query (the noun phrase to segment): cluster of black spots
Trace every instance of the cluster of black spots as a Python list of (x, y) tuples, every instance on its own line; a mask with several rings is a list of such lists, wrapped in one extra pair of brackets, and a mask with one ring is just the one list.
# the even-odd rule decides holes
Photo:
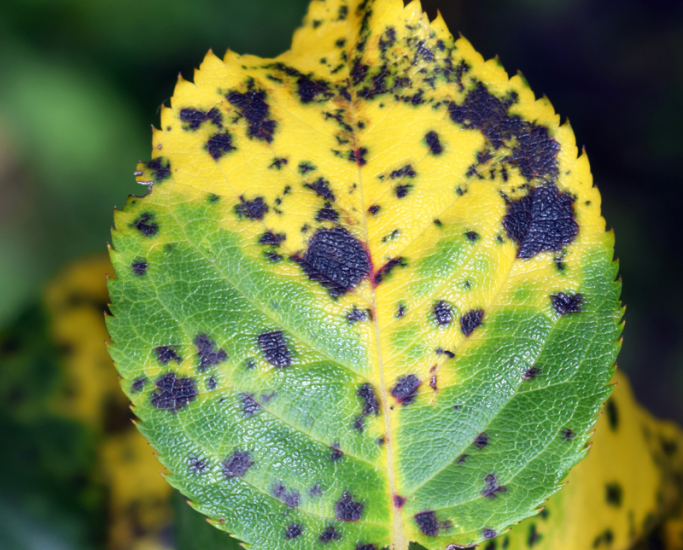
[(329, 229), (318, 229), (310, 240), (306, 251), (303, 257), (293, 256), (293, 260), (301, 265), (302, 270), (312, 280), (320, 283), (334, 299), (354, 290), (359, 283), (371, 273), (371, 263), (368, 253), (363, 244), (344, 228), (336, 227)]
[(471, 242), (476, 242), (480, 237), (480, 236), (477, 232), (473, 231), (469, 231), (465, 233), (465, 237)]
[(570, 440), (574, 438), (576, 434), (574, 433), (572, 429), (563, 429), (561, 433), (562, 437), (566, 440)]
[(373, 284), (376, 286), (383, 282), (383, 281), (389, 277), (395, 268), (400, 267), (404, 268), (408, 266), (407, 260), (403, 257), (398, 257), (392, 259), (377, 270), (373, 277)]
[(413, 178), (417, 175), (411, 164), (407, 164), (401, 168), (392, 171), (388, 176), (392, 179), (405, 178), (403, 177)]
[(280, 483), (277, 483), (273, 485), (272, 493), (273, 491), (273, 496), (288, 506), (292, 508), (296, 508), (299, 506), (300, 498), (299, 492), (295, 490), (288, 491), (286, 487)]
[(291, 359), (288, 347), (282, 331), (274, 331), (263, 333), (258, 336), (258, 344), (262, 351), (267, 362), (276, 367), (283, 368), (291, 365)]
[(378, 205), (373, 205), (368, 208), (368, 212), (372, 215), (374, 216), (375, 215), (380, 211), (381, 207)]
[(614, 538), (613, 532), (609, 529), (604, 531), (604, 532), (597, 536), (593, 542), (593, 548), (598, 548), (604, 543), (605, 547), (609, 547), (612, 545)]
[(131, 263), (131, 269), (136, 275), (141, 276), (145, 275), (147, 271), (148, 267), (148, 263), (143, 259), (137, 259)]
[(364, 507), (363, 503), (354, 501), (350, 492), (345, 491), (340, 499), (335, 504), (335, 510), (336, 518), (341, 521), (360, 521)]
[(528, 536), (527, 541), (529, 548), (534, 547), (543, 537), (537, 531), (536, 523), (532, 523), (529, 528)]
[(358, 387), (357, 394), (363, 401), (362, 414), (367, 416), (372, 415), (378, 416), (380, 412), (380, 406), (374, 389), (372, 385), (368, 383), (366, 383)]
[(454, 318), (453, 310), (451, 305), (445, 301), (437, 301), (433, 306), (432, 310), (436, 323), (440, 326), (446, 326), (451, 324)]
[(202, 371), (211, 366), (221, 363), (227, 359), (227, 353), (222, 349), (214, 349), (217, 348), (216, 343), (209, 338), (207, 334), (198, 334), (194, 340), (194, 344), (197, 348), (200, 359), (199, 366), (199, 370)]
[(248, 92), (242, 93), (235, 91), (229, 92), (226, 96), (229, 102), (238, 109), (240, 113), (246, 120), (248, 124), (248, 129), (247, 133), (249, 137), (265, 141), (271, 144), (276, 127), (276, 122), (269, 118), (270, 114), (270, 107), (266, 101), (267, 97), (265, 91), (255, 89), (251, 80)]
[(583, 297), (581, 294), (567, 294), (560, 292), (550, 296), (553, 307), (558, 314), (558, 315), (562, 316), (568, 313), (579, 313), (582, 311)]
[(288, 159), (283, 157), (275, 157), (271, 163), (268, 168), (271, 169), (281, 170), (283, 166), (287, 165), (288, 163)]
[(482, 432), (476, 437), (474, 441), (474, 445), (475, 445), (480, 449), (484, 448), (489, 442), (489, 438), (488, 438), (487, 434)]
[(331, 189), (328, 181), (322, 177), (321, 177), (311, 184), (305, 184), (305, 188), (306, 187), (313, 190), (320, 196), (330, 201), (334, 202), (336, 198), (332, 190)]
[(297, 81), (297, 93), (302, 103), (307, 104), (316, 101), (322, 101), (330, 99), (333, 95), (329, 90), (329, 84), (322, 80), (313, 79), (305, 75), (300, 75)]
[(217, 382), (214, 376), (211, 376), (206, 382), (206, 386), (209, 391), (213, 391), (216, 387), (217, 386)]
[(417, 395), (417, 391), (421, 383), (418, 377), (411, 373), (410, 375), (406, 375), (399, 378), (394, 386), (390, 391), (391, 395), (400, 403), (406, 406), (414, 402)]
[(218, 128), (222, 128), (222, 116), (220, 112), (217, 108), (213, 108), (207, 112), (202, 110), (191, 108), (185, 108), (180, 111), (180, 118), (182, 122), (186, 123), (188, 129), (195, 130), (199, 128), (204, 121), (209, 121)]
[(612, 431), (616, 431), (618, 429), (619, 421), (619, 415), (618, 410), (613, 397), (607, 401), (605, 408), (607, 416), (608, 422)]
[(302, 534), (303, 530), (303, 526), (297, 523), (293, 523), (288, 525), (286, 529), (286, 538), (290, 540), (298, 537)]
[(536, 377), (540, 372), (540, 368), (535, 366), (530, 368), (526, 369), (522, 376), (523, 380), (530, 380)]
[(315, 219), (319, 222), (326, 221), (337, 222), (339, 218), (338, 212), (333, 208), (331, 203), (327, 202), (324, 207), (318, 210)]
[(507, 493), (507, 488), (498, 484), (498, 482), (496, 474), (487, 474), (484, 480), (485, 484), (485, 488), (481, 491), (481, 495), (486, 498), (495, 499), (498, 493)]
[(439, 529), (439, 522), (434, 511), (425, 511), (415, 515), (414, 518), (418, 526), (423, 534), (429, 536), (437, 536)]
[(409, 103), (414, 106), (419, 106), (425, 102), (424, 97), (424, 93), (422, 90), (418, 90), (415, 94), (411, 95), (405, 95), (400, 99), (404, 102)]
[(137, 393), (141, 391), (144, 387), (146, 383), (147, 379), (145, 376), (143, 376), (135, 380), (131, 386), (131, 393)]
[(484, 315), (484, 311), (480, 309), (476, 310), (472, 310), (468, 312), (461, 316), (460, 325), (461, 323), (461, 329), (463, 333), (467, 337), (469, 337), (475, 329), (481, 325)]
[(351, 323), (366, 321), (372, 319), (372, 313), (370, 309), (359, 309), (354, 305), (350, 311), (346, 313), (345, 318)]
[(182, 357), (178, 355), (174, 348), (170, 346), (160, 346), (155, 348), (155, 352), (158, 360), (161, 364), (166, 365), (171, 361), (176, 361), (179, 365), (182, 361)]
[(241, 478), (254, 463), (249, 452), (237, 450), (223, 462), (222, 467), (223, 474), (228, 478), (237, 477)]
[(394, 192), (397, 198), (401, 199), (406, 197), (411, 190), (412, 190), (413, 186), (412, 184), (401, 184), (403, 185), (399, 185), (394, 188)]
[(340, 444), (336, 443), (331, 446), (331, 448), (330, 459), (333, 461), (337, 461), (343, 457), (344, 456), (344, 452), (340, 450), (339, 445)]
[(191, 473), (197, 475), (202, 473), (208, 469), (208, 461), (204, 460), (197, 457), (190, 457), (188, 460), (188, 468)]
[(190, 378), (177, 378), (175, 373), (169, 373), (160, 377), (155, 383), (157, 390), (152, 393), (151, 400), (151, 404), (158, 409), (175, 412), (189, 404), (198, 394), (194, 380)]
[(549, 251), (559, 252), (562, 248), (572, 243), (577, 235), (579, 228), (574, 216), (573, 199), (568, 193), (560, 192), (554, 183), (531, 188), (525, 196), (519, 199), (507, 201), (507, 212), (503, 219), (503, 226), (508, 236), (518, 244), (517, 258), (528, 259), (533, 257), (540, 252)]
[(169, 160), (162, 157), (157, 157), (147, 162), (146, 165), (147, 169), (153, 173), (154, 180), (158, 183), (165, 180), (170, 177), (171, 173), (171, 165)]
[(318, 539), (322, 544), (326, 544), (332, 541), (341, 539), (342, 535), (336, 530), (334, 526), (330, 525), (323, 530), (319, 536)]
[(234, 206), (234, 211), (239, 219), (249, 219), (253, 220), (255, 219), (262, 220), (265, 214), (269, 211), (269, 207), (262, 196), (258, 196), (252, 200), (247, 200), (242, 196), (240, 196), (240, 203)]
[(265, 231), (259, 238), (258, 244), (263, 245), (268, 245), (272, 246), (277, 247), (286, 240), (286, 233), (278, 233), (276, 234), (270, 231)]
[(607, 483), (605, 487), (606, 491), (605, 496), (607, 504), (617, 507), (621, 506), (623, 498), (623, 491), (621, 485), (617, 483)]
[(367, 147), (361, 147), (359, 148), (353, 149), (349, 151), (348, 160), (355, 163), (359, 166), (363, 166), (367, 164), (366, 156), (368, 152)]
[(142, 214), (130, 225), (139, 231), (143, 236), (148, 237), (152, 237), (156, 235), (159, 231), (159, 227), (155, 220), (155, 215), (147, 212)]
[(214, 160), (218, 160), (226, 154), (236, 149), (232, 142), (233, 138), (231, 134), (227, 130), (215, 134), (209, 138), (206, 144), (206, 149), (210, 155)]
[(251, 417), (261, 411), (261, 407), (259, 403), (250, 395), (242, 393), (240, 395), (242, 410), (247, 417)]
[(425, 136), (425, 141), (430, 150), (431, 153), (436, 156), (440, 155), (443, 151), (443, 146), (440, 141), (438, 133), (434, 131), (429, 131)]
[(407, 311), (407, 307), (404, 303), (399, 303), (397, 307), (397, 312), (396, 310), (395, 316), (396, 318), (400, 318), (404, 317)]

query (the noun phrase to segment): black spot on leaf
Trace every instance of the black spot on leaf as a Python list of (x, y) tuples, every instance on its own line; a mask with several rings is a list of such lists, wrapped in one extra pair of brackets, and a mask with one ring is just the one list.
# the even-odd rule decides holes
[(307, 250), (303, 258), (295, 255), (292, 259), (301, 265), (302, 269), (311, 280), (319, 282), (328, 292), (333, 297), (339, 297), (353, 290), (361, 280), (369, 275), (371, 267), (369, 256), (362, 244), (345, 229), (337, 227), (330, 229), (318, 229), (309, 242)]
[(190, 457), (187, 462), (189, 471), (193, 474), (197, 475), (202, 473), (208, 469), (208, 464), (206, 460), (203, 460), (197, 457)]
[(235, 205), (234, 209), (235, 213), (239, 219), (256, 219), (261, 220), (269, 210), (269, 208), (262, 196), (258, 196), (254, 199), (250, 201), (245, 199), (240, 195), (240, 204)]
[(408, 164), (400, 168), (392, 171), (389, 176), (392, 179), (397, 179), (406, 177), (413, 178), (417, 175), (411, 164)]
[(151, 394), (151, 404), (158, 409), (167, 410), (174, 412), (188, 405), (198, 394), (196, 389), (194, 380), (190, 378), (177, 378), (175, 373), (169, 373), (159, 378), (155, 383), (157, 390)]
[(133, 393), (137, 393), (143, 389), (147, 380), (148, 379), (144, 376), (135, 380), (131, 386), (131, 392)]
[(342, 535), (336, 530), (334, 526), (330, 525), (323, 530), (319, 536), (318, 539), (322, 544), (326, 544), (334, 540), (338, 540), (342, 538)]
[(297, 523), (293, 523), (288, 525), (286, 529), (286, 539), (293, 539), (298, 537), (302, 534), (303, 530), (303, 526)]
[(207, 380), (206, 384), (208, 391), (212, 391), (216, 388), (217, 384), (216, 380), (214, 376), (212, 376)]
[(206, 148), (211, 157), (215, 160), (219, 160), (223, 156), (231, 151), (236, 149), (232, 143), (232, 136), (227, 130), (221, 133), (217, 133), (210, 137), (206, 144)]
[(439, 301), (433, 305), (433, 314), (436, 321), (438, 325), (443, 326), (449, 325), (453, 320), (453, 315), (452, 306), (448, 303), (444, 301)]
[(359, 309), (354, 305), (350, 311), (346, 313), (345, 318), (351, 323), (366, 321), (372, 318), (371, 310), (367, 309), (363, 310)]
[(358, 543), (356, 547), (356, 550), (377, 550), (376, 546), (372, 544), (364, 544)]
[(364, 507), (363, 503), (354, 501), (350, 492), (346, 491), (343, 495), (335, 504), (335, 510), (336, 518), (341, 521), (360, 521)]
[(391, 275), (393, 270), (398, 267), (407, 267), (408, 263), (406, 259), (402, 257), (398, 257), (392, 259), (381, 267), (375, 274), (373, 279), (375, 286), (378, 285)]
[(310, 184), (305, 184), (305, 186), (315, 191), (318, 195), (323, 197), (328, 200), (335, 201), (336, 199), (334, 194), (330, 188), (329, 183), (330, 182), (320, 176), (314, 183)]
[(398, 509), (402, 508), (406, 501), (406, 498), (399, 495), (394, 495), (393, 499), (394, 505)]
[(397, 198), (401, 199), (408, 195), (408, 194), (413, 187), (411, 184), (406, 184), (402, 185), (399, 185), (395, 187), (394, 191)]
[(425, 511), (415, 515), (414, 518), (418, 526), (423, 534), (429, 536), (437, 536), (439, 529), (439, 523), (435, 513), (432, 511)]
[(288, 491), (285, 486), (280, 483), (276, 483), (273, 487), (273, 495), (282, 502), (288, 506), (293, 508), (297, 508), (299, 504), (300, 498), (299, 492), (295, 490)]
[(222, 469), (223, 473), (227, 478), (236, 477), (242, 477), (246, 472), (254, 463), (251, 457), (250, 453), (238, 450), (233, 452), (233, 454), (223, 462)]
[(322, 100), (327, 99), (331, 96), (328, 85), (325, 81), (319, 80), (315, 80), (307, 76), (303, 75), (297, 79), (297, 92), (302, 103), (306, 104), (318, 100), (320, 95)]
[(227, 359), (227, 353), (222, 349), (213, 349), (218, 347), (215, 342), (210, 339), (207, 334), (198, 334), (194, 340), (194, 344), (197, 348), (200, 359), (199, 367), (200, 371), (204, 371), (207, 367), (221, 363)]
[(158, 183), (165, 180), (169, 178), (171, 174), (171, 165), (169, 160), (162, 157), (158, 157), (151, 160), (146, 163), (146, 167), (153, 173), (154, 180)]
[(528, 534), (527, 541), (529, 548), (534, 547), (540, 541), (542, 537), (537, 531), (536, 524), (532, 523), (529, 528), (529, 532)]
[(432, 154), (436, 155), (440, 155), (443, 151), (443, 147), (440, 141), (438, 133), (434, 131), (430, 131), (425, 135), (425, 140)]
[(267, 231), (261, 235), (258, 242), (261, 245), (279, 246), (282, 241), (283, 243), (286, 239), (286, 234), (282, 233), (276, 234), (270, 231)]
[(374, 216), (375, 215), (380, 211), (381, 207), (378, 205), (373, 205), (368, 208), (368, 212), (372, 215)]
[(242, 406), (242, 410), (248, 418), (258, 413), (261, 409), (261, 406), (254, 399), (251, 395), (245, 394), (244, 393), (240, 395)]
[(363, 147), (359, 147), (361, 148), (354, 149), (349, 152), (348, 161), (356, 162), (358, 166), (363, 166), (367, 164), (366, 155), (368, 152), (367, 148)]
[(258, 336), (258, 344), (262, 351), (267, 362), (276, 367), (283, 368), (291, 365), (291, 359), (287, 345), (282, 331), (271, 331), (273, 332), (264, 333)]
[(339, 219), (339, 214), (330, 206), (326, 205), (317, 212), (315, 220), (319, 222), (324, 221), (330, 221), (335, 222)]
[(172, 347), (166, 346), (160, 346), (155, 348), (155, 352), (158, 360), (161, 364), (165, 365), (174, 359), (179, 365), (182, 361), (182, 359)]
[(415, 374), (410, 374), (399, 378), (394, 386), (390, 391), (391, 395), (400, 403), (406, 406), (414, 402), (417, 395), (417, 390), (421, 384), (419, 379)]
[(619, 423), (619, 415), (617, 407), (614, 401), (614, 398), (610, 398), (607, 402), (605, 407), (608, 420), (610, 427), (613, 431), (617, 430)]
[(607, 504), (617, 507), (621, 506), (623, 498), (623, 491), (621, 485), (617, 483), (608, 483), (605, 487), (606, 491), (605, 496)]
[(529, 368), (523, 373), (522, 378), (525, 380), (530, 380), (536, 377), (540, 372), (540, 368), (538, 367), (533, 367)]
[(281, 170), (283, 166), (287, 164), (288, 163), (288, 159), (283, 157), (275, 157), (269, 166), (270, 169), (274, 169)]
[(469, 231), (465, 233), (466, 238), (471, 242), (475, 242), (480, 238), (479, 234), (473, 231)]
[(159, 227), (155, 220), (154, 214), (150, 213), (143, 213), (133, 222), (131, 226), (138, 230), (143, 236), (147, 237), (151, 237), (155, 235), (159, 232)]
[(362, 414), (367, 415), (379, 415), (380, 407), (375, 391), (371, 384), (368, 383), (361, 385), (356, 394), (363, 400), (363, 405)]
[(570, 295), (560, 292), (550, 296), (553, 307), (558, 314), (562, 316), (568, 313), (579, 313), (582, 311), (583, 297), (581, 294), (576, 294)]
[(564, 439), (569, 440), (573, 439), (575, 437), (575, 433), (570, 429), (566, 429), (562, 431), (562, 437), (564, 437)]
[(482, 536), (483, 534), (484, 539), (491, 539), (496, 537), (497, 535), (496, 531), (492, 529), (488, 528), (484, 528), (482, 531)]
[(507, 202), (507, 212), (503, 220), (503, 225), (508, 236), (519, 245), (517, 257), (525, 259), (531, 258), (540, 252), (549, 251), (558, 252), (564, 247), (572, 243), (578, 233), (579, 227), (574, 218), (573, 199), (569, 194), (560, 192), (555, 184), (552, 183), (530, 189), (525, 197)]
[(333, 444), (331, 448), (331, 452), (330, 457), (332, 461), (336, 461), (342, 458), (344, 455), (343, 451), (340, 450), (338, 444)]
[(495, 474), (489, 474), (484, 478), (485, 486), (481, 492), (481, 496), (493, 499), (496, 497), (497, 493), (503, 493), (507, 492), (507, 488), (498, 484), (497, 477)]
[(485, 433), (480, 433), (476, 438), (474, 442), (475, 445), (480, 449), (484, 447), (488, 444), (489, 440), (487, 434)]
[(469, 337), (476, 328), (481, 325), (484, 315), (484, 310), (472, 310), (461, 316), (461, 329), (465, 336)]
[(131, 268), (134, 273), (139, 276), (145, 275), (148, 268), (148, 265), (146, 261), (141, 259), (138, 259), (131, 264)]
[(253, 83), (250, 90), (245, 93), (241, 93), (234, 91), (228, 93), (226, 97), (230, 103), (238, 109), (241, 114), (247, 121), (248, 125), (248, 129), (247, 133), (249, 137), (265, 141), (269, 143), (273, 141), (273, 135), (276, 128), (276, 122), (269, 118), (270, 110), (268, 103), (266, 101), (267, 97), (265, 91), (253, 89)]

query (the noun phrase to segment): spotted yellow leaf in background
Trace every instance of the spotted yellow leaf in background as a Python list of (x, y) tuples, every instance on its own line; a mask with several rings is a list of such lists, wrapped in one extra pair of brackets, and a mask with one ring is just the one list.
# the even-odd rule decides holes
[(621, 327), (612, 233), (606, 233), (586, 155), (579, 156), (570, 125), (562, 125), (547, 99), (537, 100), (521, 77), (509, 78), (497, 61), (484, 61), (465, 39), (454, 40), (440, 17), (430, 23), (417, 2), (314, 0), (290, 50), (273, 60), (228, 53), (223, 61), (209, 53), (191, 83), (181, 79), (154, 135), (153, 159), (137, 167), (138, 182), (151, 186), (148, 196), (133, 199), (116, 215), (111, 256), (118, 279), (111, 282), (110, 350), (145, 435), (170, 473), (167, 479), (217, 526), (255, 548), (405, 549), (411, 540), (431, 549), (472, 545), (494, 538), (537, 511), (581, 458), (601, 406), (608, 396)]

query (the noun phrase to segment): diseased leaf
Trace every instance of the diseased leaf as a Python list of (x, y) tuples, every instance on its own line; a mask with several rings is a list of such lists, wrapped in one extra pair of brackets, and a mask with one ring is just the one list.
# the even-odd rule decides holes
[(138, 181), (152, 186), (150, 195), (133, 199), (116, 215), (111, 256), (119, 279), (111, 282), (110, 351), (148, 439), (171, 474), (167, 479), (218, 527), (256, 548), (406, 548), (410, 540), (432, 549), (471, 545), (494, 537), (535, 512), (559, 487), (569, 468), (581, 459), (599, 408), (608, 396), (621, 327), (612, 233), (606, 233), (586, 154), (578, 157), (572, 129), (560, 123), (547, 99), (536, 100), (521, 76), (509, 79), (497, 61), (484, 62), (465, 39), (454, 40), (440, 17), (430, 23), (416, 2), (315, 0), (289, 51), (274, 60), (228, 53), (223, 62), (209, 52), (192, 84), (181, 79), (154, 135), (154, 159), (138, 166)]

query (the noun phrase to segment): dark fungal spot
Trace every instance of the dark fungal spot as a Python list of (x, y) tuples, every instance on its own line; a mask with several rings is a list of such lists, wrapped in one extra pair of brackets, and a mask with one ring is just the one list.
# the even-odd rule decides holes
[(356, 547), (356, 550), (377, 550), (377, 547), (373, 544), (364, 544), (358, 543)]
[(671, 440), (660, 436), (660, 443), (664, 452), (667, 456), (672, 456), (676, 453), (678, 449), (678, 445), (675, 440)]
[(383, 282), (387, 277), (389, 277), (395, 268), (400, 267), (405, 268), (408, 264), (406, 259), (402, 257), (398, 257), (392, 259), (381, 267), (374, 275), (373, 280), (374, 285), (376, 286)]
[(197, 475), (202, 473), (208, 469), (208, 461), (204, 460), (197, 457), (190, 457), (187, 462), (189, 471), (193, 474)]
[(378, 205), (373, 205), (368, 208), (368, 212), (372, 215), (374, 216), (375, 215), (380, 211), (381, 207)]
[(480, 433), (476, 438), (474, 441), (474, 445), (475, 445), (480, 449), (484, 448), (488, 443), (489, 441), (488, 437), (486, 433)]
[(301, 265), (303, 271), (311, 280), (319, 282), (328, 292), (334, 298), (342, 296), (348, 292), (353, 291), (360, 281), (369, 275), (371, 267), (370, 259), (368, 253), (359, 240), (354, 237), (349, 231), (343, 228), (336, 227), (331, 229), (318, 229), (310, 240), (303, 258), (293, 255), (292, 259)]
[(481, 325), (484, 315), (484, 310), (472, 310), (461, 316), (461, 329), (465, 336), (469, 337), (475, 329)]
[(329, 181), (321, 177), (311, 184), (305, 184), (306, 187), (311, 189), (317, 193), (320, 196), (330, 201), (334, 202), (336, 198), (329, 185)]
[(269, 210), (269, 208), (263, 197), (259, 196), (252, 200), (247, 200), (242, 196), (240, 196), (240, 203), (234, 206), (234, 212), (240, 220), (245, 218), (254, 220), (255, 219), (261, 220)]
[(614, 401), (614, 398), (610, 398), (607, 402), (605, 407), (608, 420), (610, 427), (613, 431), (617, 430), (619, 423), (619, 415), (617, 407)]
[(399, 509), (402, 508), (406, 501), (406, 498), (396, 494), (393, 497), (393, 501), (395, 508)]
[(265, 333), (258, 336), (258, 344), (262, 351), (267, 362), (276, 367), (283, 368), (291, 365), (291, 359), (286, 341), (282, 331), (274, 331)]
[(309, 161), (301, 161), (298, 166), (298, 171), (302, 176), (317, 169), (315, 165)]
[(484, 480), (485, 486), (481, 493), (482, 496), (491, 499), (495, 499), (498, 493), (503, 493), (507, 492), (507, 488), (498, 484), (497, 476), (494, 474), (487, 474)]
[(530, 380), (536, 377), (540, 372), (540, 368), (538, 367), (532, 367), (527, 369), (526, 370), (521, 377), (525, 380)]
[(186, 123), (188, 129), (193, 130), (197, 130), (204, 121), (209, 121), (219, 128), (222, 128), (222, 115), (218, 109), (214, 108), (207, 112), (198, 109), (190, 108), (181, 109), (179, 116), (182, 122)]
[(484, 550), (496, 550), (497, 546), (497, 544), (495, 540), (490, 540), (484, 548)]
[(265, 141), (271, 144), (276, 127), (276, 122), (269, 118), (270, 108), (266, 101), (266, 94), (264, 90), (255, 90), (251, 81), (249, 91), (242, 93), (235, 91), (228, 93), (226, 97), (231, 104), (238, 109), (240, 113), (246, 120), (248, 124), (248, 129), (247, 133), (249, 137)]
[(135, 380), (131, 386), (131, 392), (133, 393), (137, 393), (143, 389), (147, 380), (148, 379), (144, 376), (141, 377)]
[(433, 222), (435, 226), (439, 228), (443, 227), (443, 223), (438, 219), (434, 219)]
[(319, 100), (324, 100), (329, 99), (332, 95), (329, 91), (329, 86), (325, 81), (313, 79), (305, 75), (301, 75), (297, 81), (297, 93), (302, 103), (307, 104)]
[(538, 533), (537, 528), (535, 523), (532, 523), (529, 528), (528, 536), (527, 541), (529, 548), (534, 547), (543, 537)]
[(217, 133), (210, 137), (206, 145), (206, 149), (210, 155), (214, 160), (218, 160), (226, 154), (236, 149), (232, 143), (232, 136), (227, 130), (221, 133)]
[(260, 412), (261, 408), (260, 404), (250, 395), (244, 393), (240, 395), (242, 410), (247, 417), (251, 417), (257, 413)]
[(543, 520), (547, 520), (550, 514), (549, 515), (549, 511), (547, 507), (543, 507), (539, 513), (539, 515)]
[(302, 534), (303, 530), (303, 526), (297, 523), (293, 523), (288, 525), (286, 529), (286, 538), (291, 540), (298, 537)]
[(421, 384), (419, 379), (415, 374), (410, 374), (399, 378), (394, 386), (390, 391), (391, 395), (400, 403), (406, 406), (414, 402), (417, 395), (417, 390)]
[(516, 200), (507, 201), (507, 212), (503, 220), (503, 226), (508, 236), (519, 245), (517, 258), (529, 259), (541, 252), (548, 251), (558, 252), (564, 247), (572, 243), (578, 233), (579, 227), (574, 217), (573, 198), (567, 193), (560, 192), (555, 184), (552, 183), (533, 188), (523, 197)]
[(574, 438), (575, 437), (575, 433), (570, 429), (566, 429), (562, 431), (562, 437), (567, 440), (570, 440)]
[(547, 176), (555, 177), (558, 171), (556, 158), (560, 148), (559, 143), (550, 136), (547, 128), (533, 124), (528, 124), (523, 132), (518, 133), (518, 143), (513, 150), (510, 163), (516, 165), (528, 182), (535, 178)]
[(330, 525), (323, 530), (319, 536), (318, 539), (322, 544), (326, 544), (332, 541), (341, 539), (342, 535), (336, 530), (334, 526)]
[(175, 373), (169, 373), (160, 377), (155, 383), (157, 390), (152, 393), (151, 398), (151, 404), (158, 409), (175, 412), (189, 404), (198, 394), (196, 389), (194, 380), (190, 378), (177, 378)]
[(277, 247), (286, 240), (286, 234), (282, 233), (276, 234), (270, 231), (265, 231), (259, 238), (258, 244), (263, 245), (268, 245)]
[(362, 432), (364, 428), (364, 424), (365, 416), (361, 414), (361, 415), (357, 416), (353, 424), (354, 429), (360, 432)]
[(385, 444), (385, 437), (378, 437), (376, 441), (377, 445), (381, 446)]
[(360, 310), (354, 305), (350, 311), (346, 313), (345, 318), (351, 323), (365, 321), (372, 318), (371, 310), (367, 309)]
[(329, 203), (323, 207), (323, 208), (319, 209), (316, 215), (316, 221), (320, 222), (325, 221), (330, 221), (335, 222), (339, 219), (339, 215), (335, 209), (331, 207)]
[(246, 472), (254, 463), (249, 452), (237, 450), (223, 462), (222, 467), (223, 474), (228, 478), (235, 477), (242, 477)]
[(621, 485), (617, 483), (607, 483), (605, 487), (606, 492), (605, 496), (607, 504), (617, 507), (621, 506), (623, 498), (623, 491)]
[(465, 233), (465, 237), (471, 242), (476, 242), (480, 237), (478, 233), (474, 231), (469, 231)]
[(284, 503), (288, 506), (292, 508), (296, 508), (299, 506), (300, 496), (298, 491), (294, 490), (288, 491), (286, 487), (280, 483), (276, 483), (273, 487), (273, 495), (279, 500)]
[(356, 162), (358, 166), (363, 166), (367, 164), (367, 160), (365, 157), (368, 152), (367, 148), (363, 147), (359, 147), (361, 148), (354, 149), (349, 152), (348, 161)]
[(155, 348), (155, 352), (158, 360), (161, 364), (165, 365), (172, 361), (176, 361), (179, 365), (182, 361), (182, 359), (177, 353), (173, 347), (167, 346), (160, 346)]
[(579, 313), (582, 311), (583, 297), (581, 294), (567, 294), (560, 292), (550, 296), (553, 307), (558, 314), (562, 316), (568, 313)]
[(450, 324), (453, 320), (453, 315), (452, 306), (448, 302), (442, 301), (437, 301), (433, 306), (432, 311), (437, 324), (440, 326), (445, 326)]
[(378, 416), (380, 411), (380, 406), (374, 389), (372, 385), (366, 382), (365, 384), (361, 385), (357, 391), (357, 394), (363, 401), (362, 415), (373, 415)]
[(158, 157), (151, 160), (146, 163), (146, 167), (152, 172), (154, 180), (158, 183), (165, 180), (169, 178), (171, 174), (171, 165), (169, 160), (162, 157)]
[(343, 451), (340, 450), (338, 444), (333, 444), (331, 447), (331, 452), (330, 457), (332, 461), (337, 461), (343, 457), (344, 455)]
[(429, 536), (437, 536), (439, 529), (439, 523), (435, 513), (432, 511), (425, 511), (415, 515), (414, 518), (418, 526), (423, 534)]
[[(459, 465), (465, 462), (467, 459), (469, 455), (465, 454), (463, 454), (458, 457), (456, 462)], [(456, 406), (457, 408), (457, 405)]]
[(318, 483), (317, 482), (314, 486), (309, 489), (309, 493), (312, 497), (316, 497), (322, 495), (323, 491), (321, 489)]
[(388, 176), (392, 179), (405, 178), (403, 177), (413, 178), (417, 175), (411, 164), (408, 164), (400, 168), (392, 171)]
[(155, 220), (154, 214), (150, 213), (143, 213), (130, 225), (138, 230), (143, 236), (148, 237), (152, 237), (159, 232), (159, 227)]
[(221, 363), (227, 359), (227, 353), (222, 349), (214, 349), (217, 347), (216, 343), (209, 338), (207, 334), (198, 334), (194, 340), (194, 344), (197, 348), (200, 359), (199, 366), (199, 370), (202, 371), (211, 366)]
[(408, 194), (413, 187), (411, 184), (406, 184), (402, 185), (399, 185), (395, 187), (394, 191), (397, 198), (401, 199), (408, 195)]
[(406, 315), (407, 310), (407, 306), (403, 303), (399, 303), (397, 307), (397, 310), (395, 316), (397, 318), (401, 318)]
[(212, 376), (206, 381), (206, 386), (209, 391), (213, 391), (216, 388), (217, 384), (216, 380), (214, 376)]
[[(613, 533), (609, 528), (595, 538), (593, 542), (593, 548), (599, 548), (603, 543), (608, 547), (612, 545), (614, 537)], [(649, 527), (648, 523), (651, 523), (652, 519), (652, 515), (648, 515), (644, 523), (646, 527)], [(661, 541), (654, 541), (659, 542), (662, 546), (654, 546), (651, 548), (664, 548), (663, 542), (662, 544)], [(644, 529), (645, 531), (649, 531), (649, 529)]]
[(212, 193), (210, 193), (207, 195), (207, 199), (210, 204), (214, 204), (220, 200), (220, 196), (216, 194)]
[(284, 165), (288, 164), (288, 159), (283, 157), (275, 157), (269, 166), (270, 169), (274, 169), (281, 170)]
[(364, 507), (363, 503), (354, 501), (350, 492), (345, 491), (340, 499), (335, 504), (335, 510), (336, 518), (341, 521), (360, 521)]
[(430, 387), (435, 391), (438, 391), (437, 380), (437, 375), (432, 375), (432, 376), (429, 383)]
[(264, 253), (264, 257), (269, 261), (273, 263), (277, 263), (283, 260), (283, 256), (272, 251), (267, 251), (265, 252)]
[(139, 276), (142, 276), (146, 274), (148, 268), (148, 264), (145, 260), (141, 259), (137, 259), (131, 264), (131, 268), (134, 273)]
[(497, 535), (496, 531), (492, 529), (488, 528), (484, 528), (482, 531), (482, 536), (483, 534), (484, 539), (491, 539), (496, 537)]

